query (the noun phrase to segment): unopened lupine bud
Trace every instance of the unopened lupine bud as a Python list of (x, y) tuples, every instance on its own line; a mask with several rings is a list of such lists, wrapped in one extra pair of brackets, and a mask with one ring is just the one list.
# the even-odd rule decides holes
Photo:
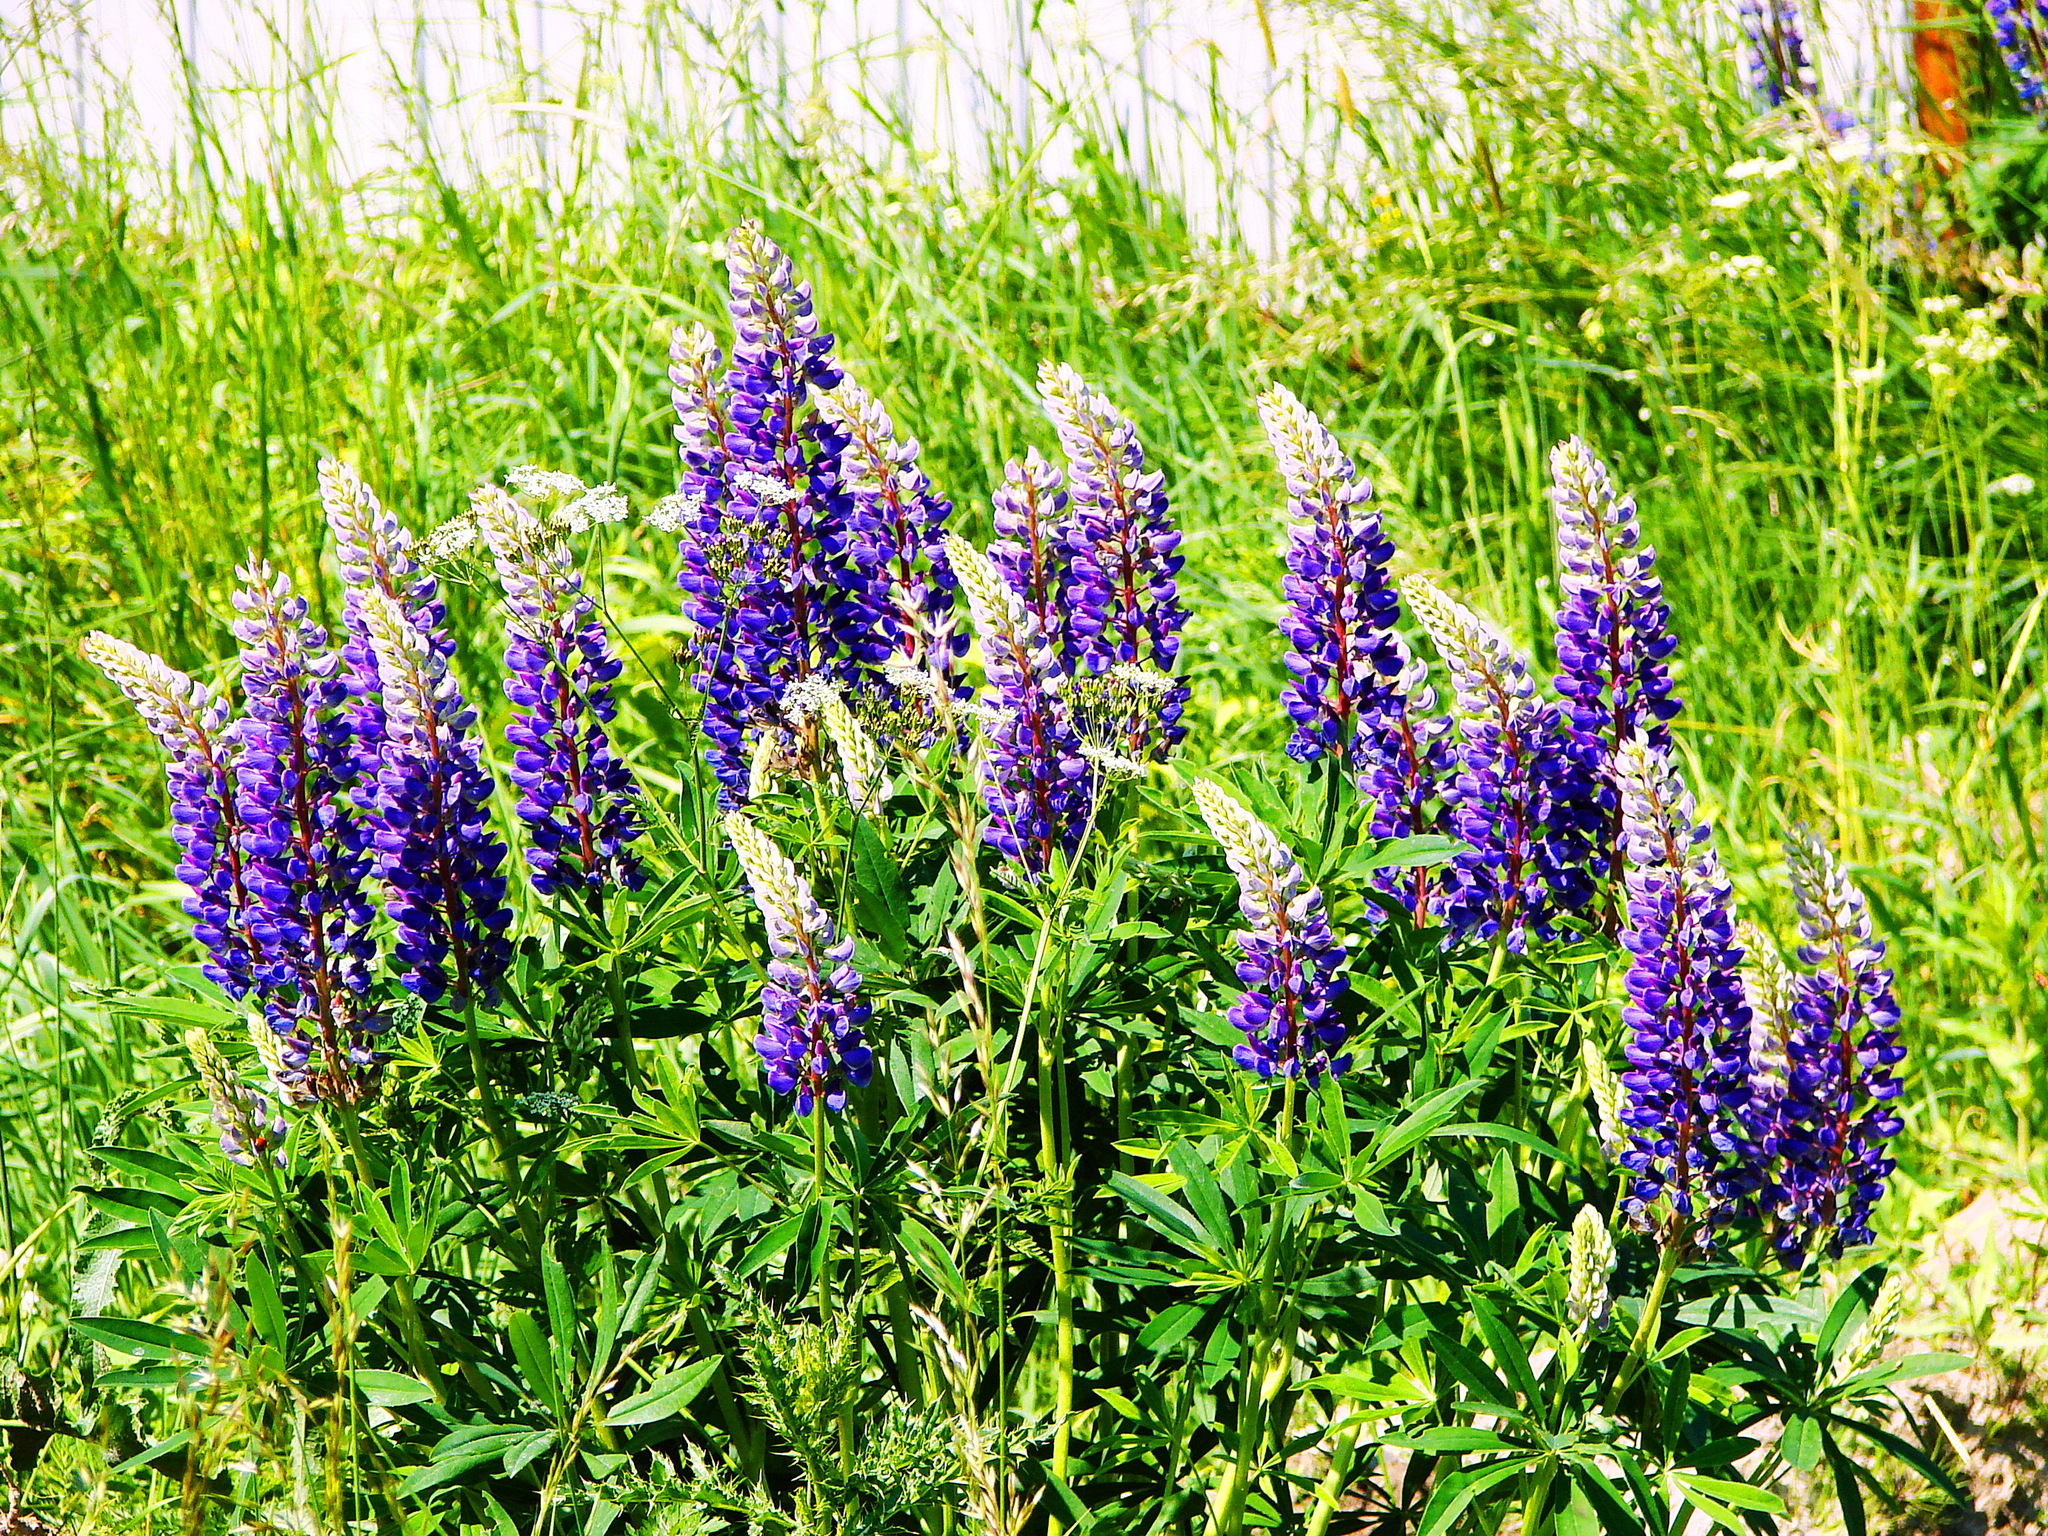
[(1602, 1051), (1590, 1035), (1582, 1036), (1580, 1044), (1581, 1064), (1595, 1112), (1595, 1132), (1602, 1149), (1610, 1159), (1618, 1159), (1627, 1144), (1627, 1131), (1623, 1116), (1621, 1083)]
[(1861, 1328), (1848, 1348), (1837, 1356), (1830, 1372), (1829, 1385), (1837, 1385), (1869, 1369), (1877, 1364), (1896, 1332), (1902, 1315), (1906, 1290), (1897, 1273), (1888, 1274), (1872, 1303)]
[(266, 1097), (241, 1081), (202, 1028), (188, 1029), (182, 1038), (209, 1098), (222, 1152), (233, 1162), (251, 1167), (258, 1157), (271, 1156), (280, 1167), (285, 1163), (283, 1144), (290, 1127)]
[(1616, 1250), (1605, 1220), (1592, 1206), (1581, 1207), (1568, 1237), (1567, 1315), (1574, 1333), (1581, 1337), (1606, 1327), (1611, 1309), (1611, 1279), (1617, 1264)]

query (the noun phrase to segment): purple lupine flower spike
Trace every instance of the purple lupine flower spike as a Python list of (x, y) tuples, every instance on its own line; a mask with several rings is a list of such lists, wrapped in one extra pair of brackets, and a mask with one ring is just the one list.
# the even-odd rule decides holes
[(1060, 657), (1066, 657), (1073, 642), (1066, 629), (1066, 590), (1071, 580), (1071, 554), (1066, 543), (1066, 514), (1069, 500), (1061, 471), (1031, 448), (1022, 462), (1011, 460), (1004, 467), (1004, 483), (992, 494), (993, 524), (997, 537), (986, 552), (1034, 622), (1038, 632)]
[(849, 557), (854, 593), (865, 593), (866, 607), (849, 603), (847, 617), (858, 621), (897, 658), (910, 661), (937, 678), (949, 680), (966, 645), (966, 636), (955, 633), (955, 578), (946, 557), (943, 538), (952, 505), (933, 493), (931, 483), (918, 464), (919, 446), (915, 439), (899, 439), (883, 406), (848, 377), (832, 390), (818, 392), (820, 412), (846, 441), (840, 456), (845, 483), (853, 502)]
[[(1428, 663), (1411, 655), (1399, 634), (1389, 634), (1385, 640), (1399, 666), (1387, 690), (1362, 711), (1351, 754), (1362, 788), (1373, 797), (1371, 835), (1379, 839), (1406, 838), (1428, 831), (1434, 822), (1429, 804), (1438, 796), (1453, 766), (1450, 717), (1436, 714), (1436, 692), (1428, 681)], [(1395, 896), (1420, 924), (1428, 921), (1433, 872), (1426, 865), (1410, 869), (1385, 869), (1375, 872), (1375, 884)]]
[(1283, 690), (1283, 705), (1296, 726), (1285, 750), (1297, 760), (1310, 763), (1328, 754), (1348, 761), (1364, 712), (1389, 708), (1400, 662), (1388, 639), (1399, 612), (1399, 598), (1387, 579), (1386, 562), (1394, 551), (1369, 503), (1372, 491), (1324, 425), (1287, 389), (1276, 387), (1259, 396), (1259, 413), (1286, 486), (1294, 519), (1288, 528), (1283, 591), (1288, 606), (1281, 628), (1290, 648), (1284, 660), (1293, 677)]
[(373, 835), (377, 871), (391, 893), (385, 909), (397, 927), (396, 959), (404, 966), (403, 985), (430, 1003), (450, 992), (457, 1002), (490, 1001), (511, 957), (503, 864), (507, 851), (489, 824), (489, 804), (493, 786), (475, 735), (476, 713), (465, 702), (445, 657), (396, 602), (381, 592), (364, 593), (360, 611), (379, 669), (387, 735), (374, 788)]
[(2048, 8), (2038, 0), (1986, 0), (1985, 13), (1992, 21), (1997, 47), (2012, 77), (2018, 99), (2025, 110), (2038, 114), (2048, 110)]
[(253, 1166), (259, 1157), (270, 1157), (278, 1167), (287, 1165), (284, 1143), (290, 1128), (288, 1122), (266, 1095), (248, 1086), (237, 1076), (203, 1029), (187, 1029), (183, 1039), (209, 1099), (222, 1153), (231, 1161), (243, 1166)]
[(1260, 1076), (1302, 1077), (1312, 1086), (1326, 1073), (1337, 1076), (1349, 1068), (1351, 1056), (1330, 1054), (1344, 1042), (1345, 1028), (1332, 1012), (1334, 1001), (1348, 989), (1348, 981), (1338, 973), (1348, 953), (1330, 931), (1320, 892), (1315, 888), (1303, 889), (1303, 874), (1295, 857), (1270, 829), (1212, 781), (1196, 780), (1192, 787), (1198, 808), (1240, 883), (1240, 909), (1250, 927), (1234, 935), (1244, 957), (1235, 970), (1247, 989), (1228, 1013), (1231, 1022), (1248, 1036), (1232, 1053), (1237, 1065)]
[(1450, 832), (1471, 847), (1447, 868), (1440, 904), (1450, 938), (1498, 939), (1512, 953), (1522, 953), (1530, 934), (1549, 938), (1557, 912), (1582, 905), (1592, 890), (1584, 869), (1586, 848), (1577, 826), (1576, 801), (1583, 791), (1557, 707), (1536, 697), (1527, 662), (1493, 626), (1422, 578), (1408, 577), (1400, 588), (1410, 610), (1429, 633), (1451, 673), (1462, 736), (1458, 774), (1443, 788)]
[(1613, 766), (1621, 747), (1640, 733), (1659, 751), (1669, 748), (1668, 720), (1679, 712), (1665, 660), (1676, 647), (1652, 549), (1643, 545), (1634, 497), (1617, 496), (1608, 470), (1576, 436), (1553, 450), (1553, 502), (1557, 516), (1562, 598), (1556, 616), (1556, 649), (1561, 671), (1554, 684), (1563, 699), (1586, 779), (1584, 829), (1607, 854), (1607, 872), (1618, 875), (1623, 860), (1618, 841), (1618, 802)]
[[(1188, 614), (1179, 597), (1177, 577), (1186, 560), (1177, 551), (1182, 537), (1170, 514), (1159, 471), (1147, 471), (1134, 424), (1068, 366), (1046, 363), (1039, 370), (1039, 392), (1069, 462), (1068, 548), (1070, 553), (1069, 620), (1075, 671), (1100, 676), (1119, 666), (1148, 665), (1171, 675)], [(1175, 681), (1161, 691), (1133, 690), (1108, 695), (1128, 700), (1127, 718), (1101, 723), (1131, 759), (1162, 761), (1187, 734), (1181, 718), (1190, 689)]]
[(283, 1039), (285, 1061), (294, 1085), (319, 1098), (354, 1102), (373, 1090), (381, 1060), (374, 1041), (389, 1022), (365, 1004), (376, 950), (369, 932), (374, 915), (363, 888), (371, 866), (362, 826), (352, 814), (346, 788), (356, 768), (340, 654), (326, 651), (327, 632), (306, 619), (307, 606), (285, 575), (255, 561), (237, 571), (245, 586), (234, 597), (246, 712), (235, 724), (237, 804), (243, 826), (244, 876), (251, 899), (249, 929), (255, 948), (254, 978), (269, 1024)]
[(241, 819), (236, 799), (236, 743), (230, 727), (227, 699), (157, 657), (113, 636), (94, 631), (82, 644), (83, 655), (119, 686), (169, 757), (166, 771), (173, 835), (182, 855), (176, 872), (190, 892), (183, 905), (196, 937), (209, 954), (202, 972), (234, 999), (245, 996), (253, 984), (254, 950), (248, 927), (251, 901), (244, 879)]
[(1073, 856), (1085, 836), (1093, 814), (1097, 777), (1063, 698), (1063, 675), (1051, 646), (1041, 637), (1027, 609), (986, 555), (958, 535), (947, 534), (946, 549), (976, 627), (989, 686), (984, 703), (988, 721), (979, 772), (990, 817), (984, 839), (1035, 881), (1051, 870), (1056, 856)]
[(852, 934), (838, 939), (830, 918), (814, 900), (809, 884), (769, 835), (738, 811), (726, 817), (726, 829), (763, 918), (772, 957), (762, 992), (763, 1028), (755, 1042), (774, 1092), (794, 1094), (797, 1114), (808, 1117), (819, 1104), (834, 1112), (846, 1108), (848, 1087), (865, 1087), (871, 1080), (874, 1059), (861, 1031), (871, 1013), (860, 997), (861, 975), (850, 966), (855, 946)]
[(1780, 1250), (1793, 1257), (1815, 1242), (1831, 1257), (1871, 1241), (1870, 1216), (1895, 1165), (1884, 1145), (1903, 1128), (1894, 1104), (1902, 1088), (1893, 1070), (1906, 1056), (1896, 1037), (1899, 1013), (1882, 942), (1874, 938), (1866, 901), (1840, 870), (1822, 837), (1799, 826), (1787, 840), (1788, 863), (1804, 941), (1797, 958), (1813, 970), (1794, 979), (1793, 1026), (1787, 1045), (1788, 1083), (1777, 1120), (1785, 1225), (1779, 1239)]
[(1661, 1196), (1668, 1201), (1680, 1231), (1722, 1224), (1738, 1212), (1757, 1186), (1757, 1150), (1742, 1133), (1742, 1115), (1750, 1093), (1750, 1012), (1738, 972), (1743, 953), (1734, 938), (1730, 887), (1719, 867), (1708, 827), (1697, 822), (1694, 800), (1669, 757), (1640, 737), (1623, 745), (1617, 764), (1626, 855), (1627, 916), (1621, 942), (1632, 956), (1623, 1019), (1633, 1033), (1626, 1053), (1631, 1070), (1622, 1075), (1631, 1147), (1619, 1160), (1634, 1177), (1624, 1203), (1632, 1213), (1642, 1213)]
[(443, 628), (446, 612), (436, 600), (436, 583), (420, 571), (409, 530), (382, 505), (354, 468), (329, 458), (318, 464), (318, 487), (344, 585), (342, 653), (344, 679), (350, 698), (347, 713), (358, 781), (366, 785), (376, 775), (385, 730), (378, 669), (360, 613), (365, 594), (379, 592), (401, 603), (426, 633), (452, 655), (454, 643)]
[(511, 777), (520, 791), (517, 812), (528, 831), (530, 880), (543, 895), (569, 890), (596, 896), (611, 884), (636, 889), (644, 882), (644, 867), (628, 845), (642, 833), (634, 806), (640, 788), (611, 746), (605, 727), (617, 712), (610, 685), (622, 670), (566, 547), (500, 487), (485, 484), (472, 494), (473, 517), (491, 552), (509, 609), (505, 693), (517, 709), (505, 735), (515, 751)]
[(1798, 97), (1812, 96), (1816, 86), (1802, 33), (1797, 0), (1738, 0), (1738, 14), (1750, 46), (1748, 65), (1752, 91), (1765, 106), (1775, 109)]

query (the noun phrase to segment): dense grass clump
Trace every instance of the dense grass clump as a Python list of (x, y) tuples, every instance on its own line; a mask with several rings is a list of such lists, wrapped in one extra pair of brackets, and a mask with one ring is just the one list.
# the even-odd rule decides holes
[[(880, 397), (978, 543), (1002, 464), (1040, 436), (1032, 384), (1041, 360), (1073, 362), (1134, 418), (1183, 524), (1193, 748), (1226, 772), (1280, 747), (1282, 498), (1251, 402), (1277, 382), (1317, 409), (1370, 472), (1403, 568), (1441, 578), (1543, 659), (1557, 596), (1548, 450), (1573, 433), (1595, 440), (1653, 528), (1680, 646), (1670, 666), (1689, 707), (1673, 732), (1747, 909), (1788, 926), (1776, 837), (1798, 821), (1830, 826), (1890, 948), (1905, 1017), (1904, 1180), (1927, 1193), (1879, 1215), (1882, 1242), (2023, 1163), (2048, 1122), (2048, 864), (2042, 856), (2048, 499), (2040, 134), (1993, 116), (1960, 155), (1886, 126), (1843, 140), (1797, 112), (1760, 117), (1726, 31), (1655, 10), (1568, 44), (1527, 11), (1494, 6), (1482, 25), (1363, 6), (1334, 18), (1382, 83), (1318, 81), (1282, 251), (1258, 260), (1236, 238), (1200, 239), (1086, 101), (1049, 104), (1078, 146), (1072, 173), (1046, 176), (1032, 144), (993, 144), (985, 180), (924, 163), (875, 123), (832, 125), (736, 66), (700, 93), (731, 107), (718, 122), (625, 98), (594, 68), (567, 105), (626, 124), (623, 138), (564, 116), (547, 161), (507, 177), (422, 142), (405, 170), (352, 178), (315, 71), (246, 160), (200, 91), (178, 145), (144, 145), (115, 114), (85, 154), (37, 84), (35, 34), (13, 56), (28, 133), (0, 151), (0, 574), (10, 618), (0, 649), (0, 1189), (0, 1328), (33, 1379), (73, 1369), (68, 1314), (139, 1313), (155, 1293), (115, 1265), (78, 1187), (110, 1178), (94, 1147), (148, 1148), (192, 1087), (177, 1036), (191, 999), (156, 757), (77, 643), (104, 628), (218, 682), (232, 651), (218, 620), (249, 551), (288, 571), (334, 624), (316, 462), (338, 452), (417, 530), (454, 519), (474, 485), (529, 462), (622, 486), (641, 508), (677, 485), (665, 349), (673, 329), (723, 312), (716, 240), (756, 215), (809, 279), (846, 362)], [(665, 794), (697, 781), (671, 539), (638, 523), (611, 533), (591, 580), (631, 654), (618, 737), (645, 782)], [(485, 582), (446, 585), (460, 672), (497, 676), (495, 598)], [(140, 1503), (135, 1471), (85, 1480), (103, 1512)]]

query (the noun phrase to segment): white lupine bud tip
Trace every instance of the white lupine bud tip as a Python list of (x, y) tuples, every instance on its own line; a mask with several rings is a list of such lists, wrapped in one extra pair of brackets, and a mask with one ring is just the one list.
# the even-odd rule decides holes
[(1014, 627), (1021, 614), (1021, 606), (1000, 574), (982, 550), (962, 536), (949, 531), (944, 536), (944, 545), (949, 562), (970, 605), (976, 626), (983, 629)]
[(804, 914), (811, 905), (811, 890), (792, 862), (768, 834), (741, 812), (730, 813), (725, 820), (727, 834), (746, 874), (757, 905), (772, 934), (793, 935), (802, 930)]
[(1616, 1251), (1604, 1219), (1589, 1205), (1579, 1211), (1568, 1238), (1567, 1311), (1574, 1331), (1580, 1334), (1605, 1325), (1609, 1306), (1609, 1282), (1616, 1266)]
[(888, 798), (891, 790), (885, 771), (885, 757), (882, 747), (853, 714), (842, 696), (835, 691), (827, 699), (821, 711), (821, 718), (826, 734), (839, 755), (846, 798), (857, 810), (867, 811)]

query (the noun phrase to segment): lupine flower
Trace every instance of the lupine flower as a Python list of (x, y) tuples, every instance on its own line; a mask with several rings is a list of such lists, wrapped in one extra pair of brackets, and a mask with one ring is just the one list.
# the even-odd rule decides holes
[(2039, 0), (1986, 0), (1985, 12), (1992, 22), (1998, 48), (2012, 77), (2018, 99), (2027, 111), (2038, 113), (2048, 110), (2048, 5)]
[(289, 1123), (263, 1094), (243, 1083), (202, 1028), (187, 1029), (183, 1038), (210, 1103), (222, 1153), (238, 1165), (253, 1166), (257, 1158), (270, 1155), (279, 1167), (285, 1166), (284, 1140), (289, 1133)]
[(1290, 647), (1284, 661), (1294, 678), (1283, 688), (1282, 702), (1295, 727), (1286, 752), (1299, 761), (1314, 762), (1329, 753), (1348, 761), (1366, 712), (1399, 711), (1395, 682), (1404, 661), (1390, 643), (1400, 604), (1384, 568), (1394, 548), (1368, 504), (1373, 493), (1325, 426), (1288, 390), (1276, 386), (1259, 396), (1259, 413), (1286, 487), (1295, 521), (1288, 528), (1283, 589), (1288, 609), (1280, 627)]
[[(1182, 538), (1170, 515), (1160, 473), (1146, 468), (1134, 425), (1070, 367), (1046, 363), (1039, 370), (1039, 392), (1068, 459), (1070, 496), (1066, 538), (1071, 565), (1067, 592), (1075, 671), (1100, 675), (1119, 663), (1147, 663), (1171, 675), (1188, 615), (1179, 598), (1177, 576), (1185, 562), (1177, 550)], [(1143, 711), (1115, 724), (1130, 757), (1162, 761), (1187, 732), (1180, 720), (1190, 690), (1178, 682)]]
[(1234, 936), (1244, 957), (1235, 972), (1247, 988), (1227, 1016), (1248, 1038), (1232, 1052), (1237, 1065), (1260, 1076), (1304, 1077), (1312, 1086), (1326, 1072), (1334, 1076), (1347, 1071), (1352, 1057), (1330, 1053), (1344, 1043), (1345, 1027), (1333, 1014), (1333, 1002), (1348, 989), (1348, 981), (1337, 973), (1346, 959), (1346, 948), (1331, 934), (1319, 889), (1302, 889), (1303, 875), (1297, 860), (1270, 829), (1212, 781), (1196, 780), (1192, 787), (1198, 808), (1240, 883), (1240, 909), (1249, 926)]
[(1618, 809), (1613, 764), (1622, 746), (1640, 733), (1660, 752), (1669, 746), (1668, 720), (1679, 711), (1664, 661), (1676, 646), (1655, 565), (1655, 550), (1642, 546), (1634, 497), (1617, 497), (1610, 474), (1580, 438), (1572, 437), (1552, 451), (1552, 498), (1557, 516), (1562, 598), (1556, 615), (1556, 649), (1562, 672), (1555, 680), (1589, 779), (1584, 829), (1607, 854), (1608, 872), (1619, 874)]
[(243, 998), (253, 985), (254, 949), (248, 928), (251, 900), (246, 884), (235, 774), (237, 751), (225, 698), (162, 660), (114, 636), (95, 631), (82, 643), (82, 653), (120, 688), (168, 756), (166, 772), (173, 835), (181, 854), (176, 873), (190, 891), (182, 906), (208, 956), (202, 972), (232, 997)]
[(839, 760), (842, 786), (849, 804), (862, 814), (873, 814), (893, 793), (882, 746), (853, 713), (842, 695), (836, 690), (830, 694), (819, 712), (820, 723)]
[(364, 593), (360, 611), (379, 669), (386, 733), (371, 801), (376, 869), (391, 894), (385, 906), (397, 929), (396, 959), (404, 966), (403, 985), (427, 1001), (437, 1000), (451, 988), (457, 1000), (490, 999), (511, 957), (505, 878), (500, 872), (507, 851), (489, 824), (489, 802), (493, 786), (474, 733), (476, 714), (465, 702), (444, 655), (388, 595)]
[(726, 817), (726, 829), (763, 918), (772, 957), (762, 992), (763, 1028), (755, 1043), (775, 1093), (794, 1093), (798, 1115), (807, 1117), (819, 1103), (836, 1112), (846, 1107), (848, 1088), (868, 1085), (874, 1060), (861, 1032), (871, 1013), (859, 995), (861, 977), (849, 964), (855, 948), (853, 937), (837, 938), (830, 917), (817, 905), (807, 882), (773, 840), (741, 812)]
[(753, 739), (765, 730), (781, 731), (774, 709), (787, 684), (819, 672), (850, 681), (889, 658), (889, 642), (874, 633), (867, 588), (848, 559), (854, 507), (840, 476), (844, 434), (805, 411), (812, 391), (831, 391), (841, 383), (831, 336), (818, 331), (808, 285), (796, 281), (789, 258), (751, 222), (734, 228), (727, 240), (730, 308), (737, 332), (722, 398), (708, 376), (718, 354), (702, 331), (683, 331), (672, 345), (672, 370), (685, 469), (683, 491), (696, 497), (697, 515), (685, 528), (681, 582), (698, 632), (695, 683), (704, 693), (707, 754), (729, 803), (745, 797)]
[(254, 981), (271, 1027), (284, 1037), (284, 1059), (292, 1078), (318, 1097), (354, 1101), (370, 1092), (381, 1058), (373, 1043), (388, 1021), (365, 1006), (375, 948), (369, 933), (374, 914), (362, 890), (371, 866), (362, 827), (350, 811), (346, 789), (356, 764), (345, 711), (349, 690), (340, 675), (341, 655), (325, 651), (327, 632), (306, 620), (307, 605), (284, 575), (254, 561), (237, 572), (245, 584), (234, 596), (247, 713), (235, 723), (237, 807), (243, 825), (244, 877), (251, 900), (248, 928), (255, 948)]
[(528, 832), (530, 879), (539, 892), (580, 891), (595, 895), (612, 883), (638, 889), (645, 870), (627, 845), (642, 832), (634, 808), (639, 786), (612, 749), (605, 727), (616, 715), (610, 685), (622, 670), (567, 549), (503, 490), (487, 484), (472, 494), (472, 512), (494, 559), (509, 611), (505, 693), (517, 709), (505, 735), (515, 751), (511, 776), (520, 793), (517, 811)]
[(1623, 1075), (1632, 1145), (1619, 1161), (1635, 1176), (1625, 1206), (1638, 1215), (1663, 1196), (1681, 1224), (1716, 1225), (1729, 1219), (1754, 1188), (1755, 1151), (1740, 1134), (1740, 1118), (1749, 1094), (1749, 1013), (1737, 972), (1742, 953), (1734, 941), (1730, 889), (1713, 850), (1710, 829), (1696, 821), (1695, 803), (1672, 762), (1640, 737), (1624, 745), (1617, 764), (1626, 855), (1626, 925), (1620, 940), (1631, 956), (1623, 1018), (1633, 1034), (1626, 1053), (1631, 1070)]
[(445, 629), (445, 610), (436, 600), (436, 582), (421, 573), (409, 531), (379, 501), (354, 468), (334, 459), (322, 459), (317, 467), (319, 492), (345, 588), (343, 608), (343, 674), (350, 698), (347, 712), (357, 780), (366, 783), (376, 775), (385, 732), (379, 672), (361, 612), (367, 594), (380, 593), (401, 604), (408, 617), (443, 656), (453, 656), (454, 642)]
[(1798, 97), (1812, 96), (1814, 89), (1811, 67), (1801, 29), (1797, 0), (1738, 0), (1738, 14), (1750, 46), (1748, 64), (1752, 91), (1765, 106), (1775, 109)]
[(1877, 1364), (1900, 1325), (1906, 1298), (1906, 1288), (1896, 1271), (1887, 1274), (1865, 1317), (1863, 1324), (1850, 1346), (1837, 1356), (1830, 1370), (1828, 1386), (1839, 1385)]
[(1014, 591), (1046, 641), (1063, 660), (1072, 650), (1072, 638), (1066, 631), (1066, 591), (1071, 579), (1071, 553), (1067, 546), (1066, 510), (1069, 502), (1061, 471), (1031, 448), (1022, 462), (1011, 460), (1004, 467), (1004, 483), (992, 494), (993, 521), (997, 539), (988, 547), (988, 557)]
[(983, 702), (990, 717), (979, 772), (990, 819), (983, 838), (1021, 868), (1028, 879), (1039, 879), (1052, 867), (1056, 855), (1072, 856), (1078, 849), (1093, 815), (1096, 779), (1060, 689), (1064, 680), (1056, 658), (1023, 604), (986, 555), (960, 536), (948, 533), (945, 546), (972, 614), (989, 686)]
[(1511, 953), (1523, 952), (1529, 933), (1549, 937), (1556, 910), (1580, 907), (1591, 892), (1575, 810), (1584, 790), (1557, 707), (1537, 698), (1526, 661), (1493, 626), (1420, 577), (1409, 577), (1400, 587), (1411, 611), (1428, 632), (1451, 673), (1462, 737), (1456, 776), (1443, 787), (1449, 831), (1473, 850), (1458, 856), (1446, 871), (1440, 906), (1451, 938), (1499, 939)]
[(919, 445), (915, 439), (897, 439), (891, 420), (879, 402), (849, 378), (817, 395), (820, 412), (846, 440), (840, 458), (846, 488), (853, 498), (848, 551), (849, 579), (867, 604), (862, 618), (891, 655), (918, 661), (941, 676), (949, 675), (967, 643), (954, 632), (954, 596), (957, 584), (946, 558), (943, 539), (951, 504), (933, 494), (930, 480), (918, 465)]
[(1602, 1150), (1610, 1160), (1618, 1160), (1627, 1143), (1627, 1128), (1624, 1121), (1621, 1083), (1601, 1049), (1590, 1035), (1582, 1035), (1580, 1045), (1581, 1067), (1594, 1108), (1594, 1130)]
[(1777, 1117), (1789, 1075), (1789, 1039), (1796, 1025), (1794, 1010), (1797, 999), (1795, 979), (1767, 935), (1753, 924), (1740, 922), (1735, 933), (1745, 955), (1740, 975), (1744, 998), (1751, 1011), (1751, 1093), (1749, 1117), (1753, 1135), (1760, 1141), (1775, 1143)]
[[(1412, 656), (1400, 635), (1389, 633), (1386, 644), (1398, 666), (1387, 690), (1363, 710), (1350, 755), (1362, 788), (1374, 801), (1370, 833), (1377, 839), (1405, 838), (1427, 831), (1433, 823), (1429, 803), (1438, 796), (1453, 766), (1450, 717), (1436, 714), (1436, 692), (1428, 681), (1428, 663)], [(1374, 872), (1375, 884), (1396, 896), (1421, 923), (1428, 920), (1432, 874), (1426, 865), (1407, 870), (1388, 868)]]
[(1618, 1262), (1615, 1247), (1604, 1218), (1592, 1206), (1583, 1206), (1575, 1218), (1568, 1240), (1567, 1316), (1575, 1335), (1582, 1338), (1607, 1326), (1611, 1309), (1611, 1278)]
[(1777, 1123), (1786, 1225), (1778, 1245), (1790, 1256), (1817, 1240), (1831, 1257), (1872, 1240), (1869, 1218), (1895, 1165), (1884, 1146), (1903, 1126), (1893, 1104), (1902, 1090), (1893, 1070), (1906, 1054), (1897, 1042), (1898, 1015), (1883, 943), (1874, 938), (1865, 898), (1838, 868), (1823, 838), (1800, 827), (1787, 841), (1788, 863), (1804, 939), (1797, 958), (1814, 971), (1795, 978), (1794, 1025), (1787, 1042), (1788, 1080)]

